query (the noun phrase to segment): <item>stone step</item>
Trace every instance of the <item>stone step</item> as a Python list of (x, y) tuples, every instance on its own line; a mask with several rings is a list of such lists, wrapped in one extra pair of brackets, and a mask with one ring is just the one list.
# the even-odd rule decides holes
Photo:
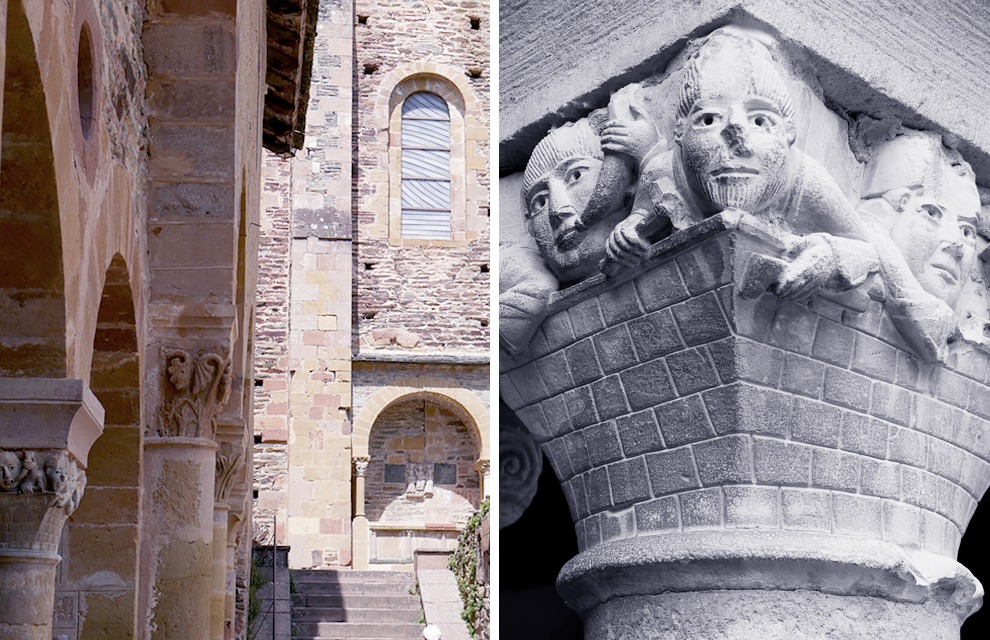
[(423, 618), (423, 614), (418, 602), (408, 608), (396, 608), (392, 607), (374, 608), (311, 607), (293, 608), (292, 613), (292, 620), (298, 622), (363, 622), (386, 623), (416, 623)]
[(417, 623), (389, 624), (337, 622), (294, 622), (292, 628), (294, 639), (310, 638), (353, 639), (367, 640), (372, 638), (379, 639), (416, 639), (421, 638), (422, 630), (425, 625)]
[(303, 581), (296, 579), (295, 584), (295, 594), (340, 594), (345, 596), (352, 595), (404, 595), (411, 594), (415, 588), (415, 582), (344, 582), (322, 581)]
[(403, 594), (384, 595), (344, 594), (293, 594), (291, 600), (293, 608), (298, 609), (309, 607), (373, 609), (398, 608), (418, 608), (420, 604), (420, 596), (407, 593)]
[(295, 581), (316, 582), (322, 581), (347, 582), (415, 582), (415, 576), (412, 572), (390, 571), (351, 571), (310, 569), (312, 570), (292, 570)]

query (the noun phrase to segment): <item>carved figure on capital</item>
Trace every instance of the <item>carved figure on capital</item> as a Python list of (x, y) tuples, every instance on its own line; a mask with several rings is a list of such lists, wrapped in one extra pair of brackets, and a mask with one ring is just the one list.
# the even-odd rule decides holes
[(157, 434), (161, 437), (184, 437), (213, 438), (216, 431), (216, 419), (230, 395), (232, 371), (230, 359), (212, 352), (193, 354), (181, 349), (165, 347), (162, 351), (166, 380), (166, 392), (161, 412), (161, 422)]
[[(82, 498), (86, 484), (86, 474), (69, 455), (66, 450), (52, 450), (40, 452), (32, 450), (1, 450), (0, 455), (0, 493), (34, 494), (39, 493), (51, 493), (55, 495), (51, 506), (65, 510), (68, 516), (74, 512)], [(39, 464), (39, 456), (43, 462)]]
[[(872, 239), (877, 248), (884, 288), (884, 305), (901, 334), (922, 360), (946, 362), (950, 341), (959, 334), (978, 343), (986, 342), (982, 330), (988, 314), (985, 293), (979, 292), (974, 310), (963, 297), (963, 290), (981, 275), (977, 268), (978, 234), (981, 205), (973, 170), (957, 151), (944, 145), (942, 135), (905, 129), (877, 148), (865, 171), (863, 197), (859, 209), (874, 231)], [(963, 306), (970, 307), (966, 313), (978, 321), (980, 332), (965, 336)]]
[(787, 246), (767, 286), (782, 298), (802, 300), (822, 291), (844, 291), (860, 285), (879, 267), (868, 234), (842, 190), (822, 165), (795, 146), (796, 131), (793, 101), (776, 63), (763, 43), (730, 30), (713, 32), (700, 46), (687, 65), (680, 87), (674, 129), (675, 150), (657, 144), (644, 159), (632, 214), (617, 225), (608, 243), (610, 261), (632, 267), (647, 254), (652, 234), (664, 234), (689, 227), (716, 213), (733, 209), (749, 213), (782, 232)]
[[(539, 249), (539, 257), (527, 248), (514, 248), (502, 252), (500, 284), (500, 343), (508, 352), (516, 353), (524, 349), (546, 314), (546, 300), (550, 293), (598, 273), (600, 261), (606, 257), (606, 243), (616, 224), (628, 216), (633, 201), (639, 160), (634, 154), (652, 147), (658, 137), (655, 126), (643, 107), (633, 102), (635, 95), (631, 87), (614, 97), (607, 113), (600, 111), (589, 117), (553, 130), (537, 146), (529, 160), (523, 178), (523, 195), (526, 227)], [(623, 134), (630, 138), (622, 145), (607, 144), (602, 136), (608, 116), (614, 123), (617, 111), (623, 112), (632, 122)]]

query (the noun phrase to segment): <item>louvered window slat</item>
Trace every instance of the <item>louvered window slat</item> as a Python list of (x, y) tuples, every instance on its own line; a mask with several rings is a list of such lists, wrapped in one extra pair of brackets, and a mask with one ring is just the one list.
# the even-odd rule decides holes
[(450, 150), (451, 145), (449, 111), (446, 102), (434, 93), (418, 92), (408, 97), (402, 106), (401, 155), (401, 199), (402, 203), (401, 232), (404, 238), (443, 239), (450, 238), (451, 195)]

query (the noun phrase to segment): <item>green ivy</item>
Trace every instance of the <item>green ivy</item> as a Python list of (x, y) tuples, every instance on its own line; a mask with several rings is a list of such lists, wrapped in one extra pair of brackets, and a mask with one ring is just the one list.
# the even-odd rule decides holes
[(449, 567), (455, 574), (464, 606), (461, 616), (467, 624), (473, 640), (477, 640), (478, 634), (479, 614), (484, 606), (483, 591), (484, 585), (479, 585), (477, 579), (477, 563), (480, 556), (481, 535), (480, 526), (483, 519), (488, 513), (490, 508), (490, 499), (486, 499), (482, 504), (480, 510), (469, 519), (464, 530), (460, 536), (457, 549), (450, 556)]
[(252, 557), (250, 569), (249, 595), (248, 602), (248, 628), (250, 629), (253, 622), (256, 617), (260, 612), (261, 602), (257, 595), (257, 590), (267, 582), (263, 575), (259, 570), (256, 565), (255, 559)]

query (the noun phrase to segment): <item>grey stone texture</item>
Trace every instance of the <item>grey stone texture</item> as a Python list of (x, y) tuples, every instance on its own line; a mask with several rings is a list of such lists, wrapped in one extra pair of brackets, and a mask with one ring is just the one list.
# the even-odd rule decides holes
[[(600, 284), (557, 294), (539, 340), (503, 367), (503, 376), (519, 393), (502, 395), (543, 445), (566, 488), (583, 550), (605, 541), (695, 529), (761, 528), (824, 531), (885, 540), (903, 540), (943, 557), (954, 557), (963, 531), (990, 479), (990, 427), (982, 404), (987, 382), (986, 358), (980, 352), (957, 353), (947, 367), (926, 365), (923, 377), (915, 360), (883, 330), (886, 311), (869, 306), (859, 314), (831, 303), (795, 304), (766, 294), (754, 303), (733, 292), (738, 267), (727, 257), (722, 267), (705, 270), (698, 267), (752, 237), (724, 214), (707, 220), (700, 231), (656, 254), (648, 268), (618, 287)], [(552, 416), (562, 416), (554, 428), (546, 424)]]

